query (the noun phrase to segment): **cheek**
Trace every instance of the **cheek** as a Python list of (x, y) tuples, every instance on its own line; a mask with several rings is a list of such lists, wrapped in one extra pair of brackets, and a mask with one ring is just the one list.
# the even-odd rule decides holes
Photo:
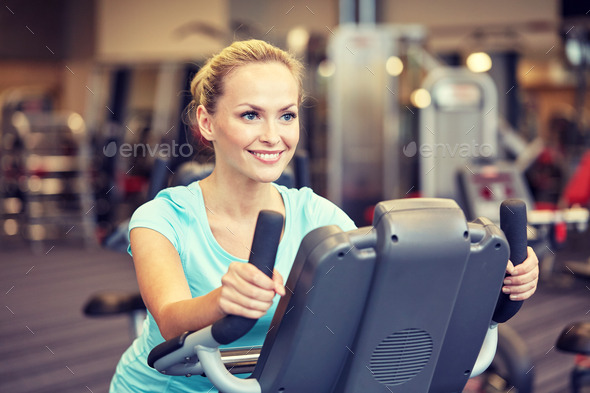
[(227, 144), (238, 147), (241, 147), (251, 142), (249, 134), (250, 134), (249, 130), (236, 122), (228, 121), (220, 130), (222, 135)]
[(285, 139), (290, 145), (294, 145), (293, 146), (297, 144), (299, 140), (300, 132), (299, 126), (298, 124), (293, 127), (289, 129), (286, 135)]
[(247, 144), (246, 138), (244, 138), (244, 134), (243, 133), (235, 132), (228, 132), (226, 136), (226, 140), (232, 145), (238, 147), (242, 147), (242, 145)]

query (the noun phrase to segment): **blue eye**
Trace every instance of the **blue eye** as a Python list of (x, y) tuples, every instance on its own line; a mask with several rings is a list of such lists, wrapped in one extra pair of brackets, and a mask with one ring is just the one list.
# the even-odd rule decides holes
[(286, 113), (282, 115), (282, 119), (286, 121), (290, 121), (296, 118), (297, 117), (295, 113)]
[(254, 120), (258, 117), (258, 113), (254, 111), (249, 111), (242, 114), (241, 117), (245, 118), (247, 120)]

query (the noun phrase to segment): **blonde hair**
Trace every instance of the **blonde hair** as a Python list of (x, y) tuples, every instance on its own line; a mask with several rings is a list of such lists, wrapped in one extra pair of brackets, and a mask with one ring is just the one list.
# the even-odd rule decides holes
[(224, 94), (224, 78), (235, 69), (243, 65), (258, 62), (278, 62), (285, 65), (291, 72), (297, 83), (299, 92), (298, 103), (299, 105), (303, 98), (302, 84), (303, 64), (290, 54), (264, 41), (252, 39), (245, 41), (236, 41), (208, 60), (191, 81), (190, 89), (193, 100), (191, 104), (193, 111), (199, 105), (203, 105), (209, 114), (214, 114), (218, 99)]

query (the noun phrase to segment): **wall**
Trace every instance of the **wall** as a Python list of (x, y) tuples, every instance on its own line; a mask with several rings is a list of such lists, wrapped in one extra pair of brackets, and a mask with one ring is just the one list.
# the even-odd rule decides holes
[[(506, 0), (484, 1), (448, 0), (443, 1), (423, 0), (401, 1), (377, 0), (377, 20), (382, 23), (419, 24), (426, 26), (429, 31), (429, 47), (434, 51), (440, 52), (461, 50), (467, 45), (513, 45), (531, 53), (545, 54), (553, 45), (559, 46), (561, 40), (557, 33), (559, 28), (560, 18), (559, 0)], [(338, 25), (339, 11), (339, 0), (320, 1), (282, 0), (271, 1), (261, 0), (229, 0), (230, 20), (244, 25), (236, 33), (249, 27), (255, 32), (276, 41), (284, 40), (287, 32), (294, 27), (301, 26), (310, 31), (327, 35)], [(500, 32), (507, 31), (513, 32), (513, 37), (508, 39), (498, 39), (476, 42), (471, 37), (474, 32), (483, 27), (487, 30)]]
[(234, 22), (233, 31), (236, 35), (244, 34), (248, 38), (248, 30), (257, 38), (267, 37), (272, 41), (284, 42), (287, 32), (296, 27), (302, 27), (311, 32), (327, 35), (333, 30), (338, 23), (338, 0), (332, 0), (321, 1), (281, 0), (271, 1), (263, 0), (229, 0), (230, 21)]
[(0, 12), (0, 59), (35, 59), (33, 60), (64, 58), (66, 49), (63, 37), (65, 29), (64, 11), (66, 0), (9, 0), (4, 2)]
[[(61, 107), (84, 112), (86, 98), (92, 93), (86, 88), (94, 62), (115, 62), (192, 61), (206, 57), (233, 38), (260, 37), (283, 46), (288, 32), (296, 26), (328, 37), (338, 24), (339, 0), (175, 0), (166, 2), (152, 0), (7, 0), (0, 12), (0, 86), (44, 83), (60, 90), (59, 101)], [(439, 52), (466, 51), (499, 44), (474, 40), (473, 33), (482, 26), (492, 30), (515, 32), (513, 41), (506, 40), (500, 45), (513, 45), (535, 60), (524, 72), (535, 66), (526, 79), (543, 69), (542, 64), (561, 55), (561, 39), (558, 34), (559, 24), (559, 0), (499, 0), (492, 2), (457, 0), (434, 1), (430, 0), (414, 0), (410, 2), (379, 0), (377, 20), (386, 23), (417, 23), (425, 25), (430, 31), (428, 44), (431, 50)]]
[(0, 92), (10, 87), (29, 86), (40, 86), (53, 92), (56, 100), (55, 105), (56, 109), (67, 109), (83, 113), (85, 109), (84, 102), (89, 92), (86, 87), (94, 53), (94, 28), (95, 8), (93, 0), (76, 1), (72, 0), (8, 0), (0, 11)]
[(554, 45), (559, 44), (560, 39), (557, 34), (557, 30), (559, 23), (559, 0), (505, 0), (483, 1), (448, 0), (442, 1), (414, 0), (412, 1), (382, 1), (383, 11), (382, 20), (391, 23), (417, 23), (425, 25), (430, 30), (429, 41), (430, 47), (437, 51), (455, 51), (462, 48), (469, 44), (478, 44), (470, 39), (470, 35), (479, 29), (514, 32), (514, 46), (521, 45), (524, 51), (545, 53)]
[[(223, 47), (229, 31), (228, 16), (228, 4), (226, 0), (179, 0), (164, 2), (157, 0), (98, 0), (97, 16), (96, 56), (99, 61), (125, 61), (138, 62), (142, 61), (199, 59), (207, 56)], [(227, 34), (221, 37), (212, 37), (202, 31), (219, 32)]]

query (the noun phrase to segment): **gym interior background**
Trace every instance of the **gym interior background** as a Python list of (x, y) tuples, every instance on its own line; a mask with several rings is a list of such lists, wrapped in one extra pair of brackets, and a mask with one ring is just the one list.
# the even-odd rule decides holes
[[(489, 211), (503, 197), (519, 196), (527, 201), (541, 265), (541, 279), (538, 292), (507, 325), (514, 330), (521, 371), (531, 387), (514, 387), (507, 364), (499, 364), (485, 391), (569, 392), (575, 357), (554, 347), (562, 330), (588, 318), (590, 311), (590, 252), (587, 226), (590, 188), (588, 70), (590, 62), (590, 4), (580, 1), (535, 0), (482, 2), (464, 0), (424, 1), (174, 0), (166, 3), (153, 0), (4, 0), (0, 11), (0, 281), (4, 307), (0, 311), (0, 392), (105, 392), (118, 359), (133, 337), (127, 313), (98, 319), (84, 315), (83, 308), (95, 292), (132, 293), (137, 291), (132, 262), (125, 251), (124, 222), (158, 185), (156, 166), (164, 161), (165, 186), (185, 162), (194, 162), (206, 169), (212, 158), (197, 147), (181, 117), (187, 102), (187, 82), (207, 57), (236, 39), (260, 38), (295, 52), (306, 63), (305, 89), (308, 96), (302, 111), (300, 152), (304, 163), (306, 184), (343, 207), (359, 225), (370, 225), (371, 207), (380, 200), (427, 196), (456, 197), (469, 215)], [(428, 179), (432, 169), (441, 179), (452, 173), (446, 186)], [(458, 161), (463, 172), (456, 183)], [(445, 136), (460, 129), (460, 137)]]

